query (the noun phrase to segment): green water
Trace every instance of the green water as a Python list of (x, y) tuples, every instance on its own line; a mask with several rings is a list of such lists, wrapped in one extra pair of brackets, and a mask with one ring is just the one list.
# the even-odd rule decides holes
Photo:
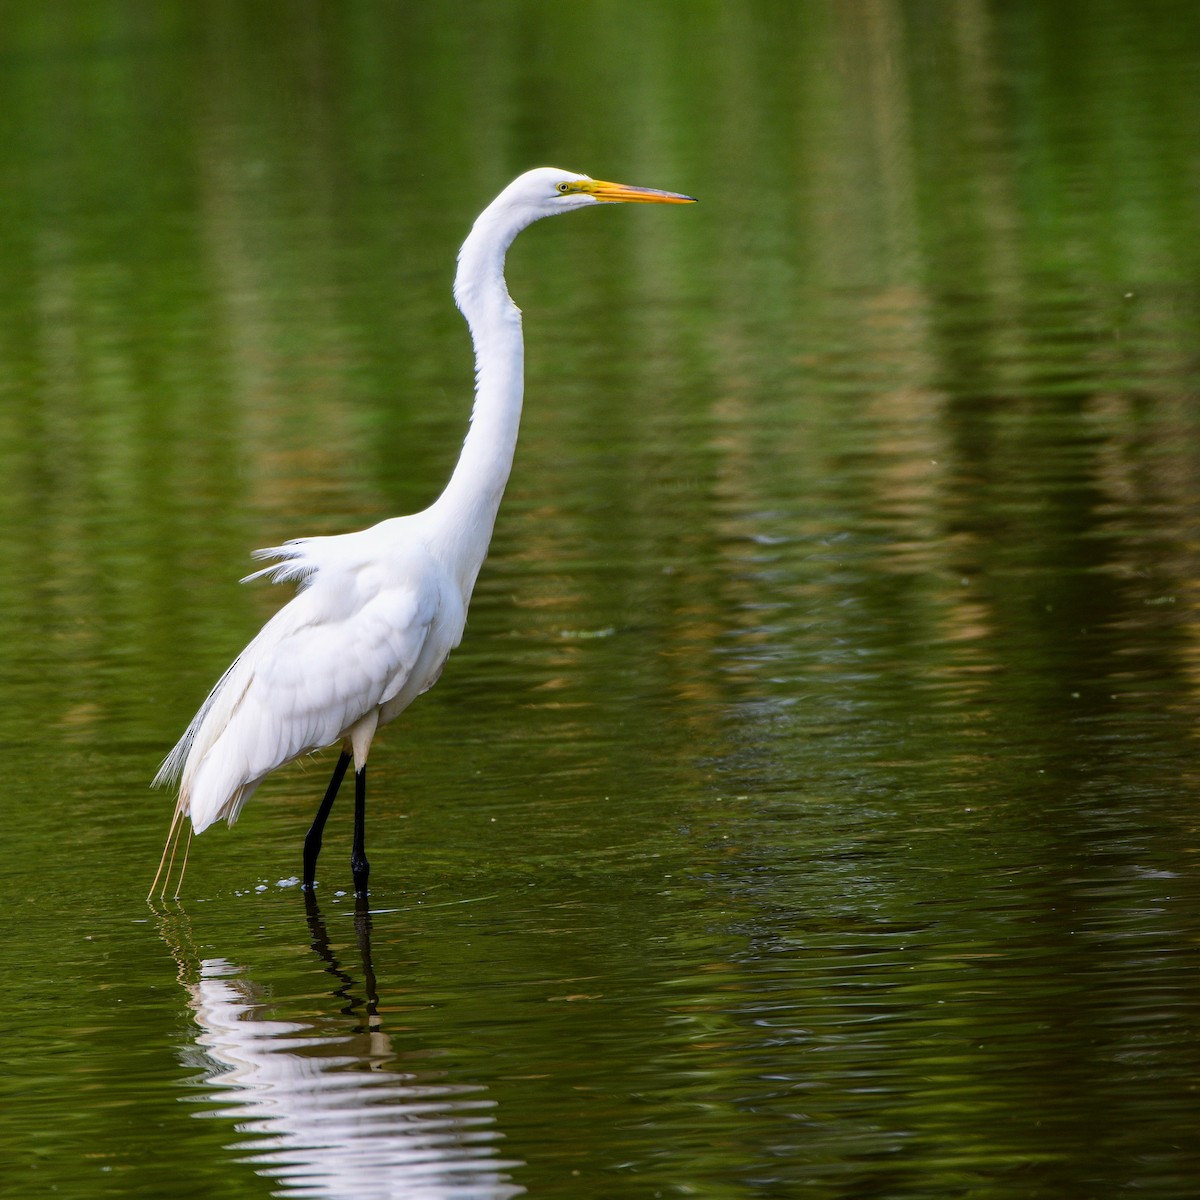
[[(185, 4), (9, 4), (0, 23), (0, 703), (0, 1191), (7, 1197), (760, 1197), (1194, 1197), (1200, 1189), (1200, 780), (1196, 756), (1200, 693), (1200, 26), (1193, 3), (843, 3)], [(289, 768), (263, 786), (237, 825), (196, 840), (180, 902), (146, 906), (171, 804), (146, 784), (214, 680), (287, 592), (237, 583), (255, 546), (365, 526), (429, 502), (452, 468), (470, 406), (471, 353), (448, 293), (454, 254), (474, 215), (514, 174), (543, 162), (701, 197), (691, 209), (615, 208), (537, 225), (513, 248), (508, 281), (527, 323), (527, 409), (514, 474), (461, 646), (438, 686), (378, 739), (372, 753), (370, 913), (347, 897), (350, 808), (335, 810), (321, 864), (320, 908), (309, 913), (294, 878), (331, 759)]]

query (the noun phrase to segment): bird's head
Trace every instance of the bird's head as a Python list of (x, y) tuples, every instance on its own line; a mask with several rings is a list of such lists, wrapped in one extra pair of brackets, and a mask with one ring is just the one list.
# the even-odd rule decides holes
[(527, 211), (532, 219), (601, 203), (692, 203), (695, 198), (675, 193), (596, 180), (588, 176), (555, 168), (544, 167), (531, 170), (521, 175), (507, 187), (498, 200)]
[(455, 281), (455, 299), (462, 311), (473, 310), (480, 283), (499, 274), (502, 278), (504, 255), (515, 236), (522, 230), (539, 219), (580, 208), (605, 203), (691, 203), (694, 199), (686, 195), (595, 180), (588, 176), (555, 168), (542, 167), (526, 172), (510, 183), (478, 217), (459, 253), (459, 266)]

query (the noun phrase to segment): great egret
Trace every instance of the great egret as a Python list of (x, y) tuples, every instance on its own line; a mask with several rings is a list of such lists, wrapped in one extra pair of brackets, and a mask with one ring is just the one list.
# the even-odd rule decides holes
[(518, 233), (538, 219), (607, 202), (688, 203), (694, 198), (669, 192), (620, 185), (553, 168), (539, 168), (519, 176), (480, 214), (460, 251), (453, 295), (470, 328), (476, 359), (476, 389), (470, 424), (457, 465), (441, 496), (426, 510), (343, 535), (296, 539), (253, 555), (275, 563), (246, 577), (299, 583), (297, 594), (273, 616), (222, 676), (154, 778), (154, 786), (179, 783), (178, 801), (151, 896), (166, 868), (161, 896), (166, 893), (185, 816), (197, 835), (222, 817), (231, 825), (262, 780), (281, 765), (337, 741), (342, 747), (333, 775), (304, 842), (303, 885), (311, 891), (326, 821), (352, 757), (355, 768), (355, 812), (351, 867), (356, 896), (367, 895), (369, 866), (365, 851), (366, 761), (374, 734), (434, 684), (463, 633), (469, 603), (513, 461), (523, 397), (523, 345), (520, 312), (509, 296), (504, 277), (505, 253)]

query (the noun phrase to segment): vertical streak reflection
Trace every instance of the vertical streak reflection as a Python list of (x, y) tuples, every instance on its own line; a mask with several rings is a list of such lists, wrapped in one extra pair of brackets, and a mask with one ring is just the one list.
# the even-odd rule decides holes
[(159, 927), (175, 958), (196, 1026), (194, 1043), (184, 1048), (185, 1061), (201, 1068), (203, 1116), (234, 1120), (239, 1133), (251, 1136), (227, 1144), (260, 1174), (279, 1182), (273, 1195), (378, 1200), (505, 1200), (525, 1193), (506, 1172), (523, 1163), (498, 1156), (494, 1101), (481, 1096), (482, 1087), (442, 1082), (433, 1069), (395, 1070), (400, 1057), (379, 1016), (371, 954), (369, 913), (356, 913), (356, 933), (363, 971), (359, 997), (353, 977), (338, 961), (314, 901), (308, 911), (313, 947), (338, 985), (331, 994), (340, 1002), (340, 1019), (286, 1020), (266, 1015), (280, 1003), (267, 1003), (246, 970), (221, 957), (201, 958), (192, 951), (185, 913), (165, 915)]

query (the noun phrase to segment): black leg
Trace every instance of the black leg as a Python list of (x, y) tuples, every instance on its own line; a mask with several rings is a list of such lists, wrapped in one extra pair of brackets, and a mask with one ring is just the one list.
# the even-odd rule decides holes
[(351, 759), (350, 753), (343, 751), (338, 760), (325, 795), (305, 839), (304, 848), (304, 873), (303, 886), (305, 890), (312, 891), (314, 884), (316, 863), (321, 849), (324, 827)]
[(368, 880), (370, 867), (365, 852), (366, 765), (356, 773), (355, 781), (356, 787), (354, 833), (351, 860), (351, 867), (356, 897), (365, 898), (368, 894)]

